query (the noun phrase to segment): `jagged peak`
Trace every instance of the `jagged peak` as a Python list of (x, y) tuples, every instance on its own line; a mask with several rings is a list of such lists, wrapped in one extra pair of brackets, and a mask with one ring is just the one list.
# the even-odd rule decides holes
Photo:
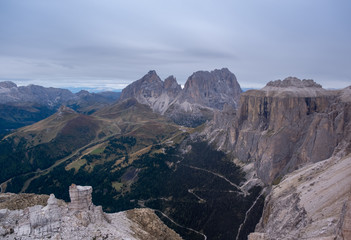
[(223, 76), (225, 76), (232, 75), (234, 80), (236, 80), (236, 78), (234, 74), (227, 68), (223, 68), (221, 69), (215, 69), (211, 71), (204, 71), (202, 70), (194, 72), (190, 77), (189, 77), (187, 82), (190, 80), (207, 76), (215, 76), (219, 77), (218, 80), (224, 80)]
[(322, 86), (311, 79), (305, 79), (301, 80), (295, 77), (288, 77), (283, 80), (281, 80), (271, 81), (267, 83), (266, 87), (271, 87), (286, 88), (290, 87), (303, 88), (322, 88)]
[(172, 74), (171, 76), (167, 77), (164, 81), (164, 87), (165, 89), (176, 88), (181, 88), (181, 87), (178, 83), (176, 79)]
[(212, 71), (210, 72), (213, 73), (221, 72), (224, 73), (233, 73), (227, 68), (226, 67), (219, 69), (215, 69)]
[(156, 71), (154, 70), (150, 70), (148, 73), (148, 75), (157, 75)]
[(147, 74), (143, 76), (140, 80), (136, 81), (137, 82), (145, 82), (149, 83), (156, 82), (163, 83), (159, 76), (157, 74), (155, 70), (150, 70)]
[(4, 82), (0, 82), (0, 87), (3, 88), (16, 88), (17, 86), (14, 82), (10, 81), (2, 81)]

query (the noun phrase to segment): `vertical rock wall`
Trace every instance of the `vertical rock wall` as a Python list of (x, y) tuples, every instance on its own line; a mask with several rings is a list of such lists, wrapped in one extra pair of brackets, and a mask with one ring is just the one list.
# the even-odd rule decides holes
[(239, 108), (235, 124), (236, 132), (235, 131), (234, 155), (243, 162), (254, 162), (259, 177), (267, 184), (271, 183), (285, 174), (294, 170), (307, 163), (320, 161), (328, 158), (338, 151), (338, 146), (344, 150), (348, 148), (339, 144), (346, 144), (351, 134), (345, 129), (350, 129), (351, 123), (351, 102), (346, 102), (341, 99), (342, 91), (328, 91), (313, 85), (309, 87), (300, 88), (293, 86), (285, 88), (268, 86), (260, 90), (252, 90), (242, 94)]

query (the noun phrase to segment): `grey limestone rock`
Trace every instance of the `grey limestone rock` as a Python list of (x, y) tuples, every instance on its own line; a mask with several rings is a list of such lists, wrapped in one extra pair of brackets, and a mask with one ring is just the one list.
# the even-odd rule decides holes
[[(28, 240), (33, 239), (127, 239), (134, 240), (138, 239), (142, 240), (161, 239), (181, 239), (181, 237), (162, 223), (153, 211), (149, 209), (141, 209), (109, 214), (104, 213), (101, 206), (95, 206), (92, 202), (92, 187), (88, 186), (79, 186), (72, 184), (69, 190), (71, 201), (69, 204), (57, 199), (52, 193), (47, 199), (46, 206), (38, 205), (34, 205), (16, 210), (0, 209), (0, 239), (24, 239)], [(9, 202), (15, 199), (25, 198), (35, 201), (40, 200), (30, 195), (5, 194), (4, 201)], [(11, 206), (11, 204), (4, 204), (1, 206)], [(4, 195), (0, 193), (0, 198)]]
[(350, 239), (351, 219), (351, 213), (350, 209), (351, 203), (351, 155), (342, 158), (336, 157), (332, 157), (326, 160), (308, 165), (285, 176), (283, 180), (277, 185), (273, 186), (271, 193), (267, 196), (262, 217), (259, 223), (256, 227), (255, 232), (249, 235), (249, 240), (264, 239), (288, 239), (292, 240), (307, 239)]
[(351, 138), (351, 92), (348, 88), (341, 90), (325, 90), (315, 83), (310, 81), (302, 81), (295, 78), (289, 78), (283, 81), (270, 84), (260, 90), (250, 90), (241, 94), (239, 107), (235, 115), (225, 111), (220, 112), (212, 121), (207, 124), (204, 132), (205, 138), (216, 144), (218, 148), (232, 154), (242, 163), (254, 163), (257, 174), (266, 184), (270, 184), (274, 181), (278, 181), (284, 175), (306, 164), (323, 160), (337, 154), (345, 155), (351, 152), (350, 142)]

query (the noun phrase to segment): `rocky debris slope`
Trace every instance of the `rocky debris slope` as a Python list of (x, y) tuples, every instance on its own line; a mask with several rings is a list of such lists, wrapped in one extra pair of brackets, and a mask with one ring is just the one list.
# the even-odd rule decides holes
[(235, 75), (225, 68), (219, 70), (215, 70), (210, 72), (206, 71), (198, 71), (189, 77), (183, 90), (172, 75), (163, 82), (157, 75), (155, 71), (151, 71), (141, 79), (132, 83), (122, 91), (121, 100), (129, 98), (135, 98), (140, 103), (149, 105), (154, 111), (162, 114), (179, 124), (187, 126), (196, 126), (202, 124), (207, 120), (212, 119), (214, 110), (223, 110), (224, 105), (227, 104), (234, 108), (236, 108), (240, 95), (242, 91), (236, 79)]
[[(91, 197), (92, 188), (89, 186), (77, 186), (72, 184), (69, 190), (71, 201), (69, 204), (57, 199), (52, 193), (48, 198), (46, 206), (37, 205), (24, 205), (17, 209), (13, 209), (4, 208), (0, 209), (0, 235), (2, 239), (140, 239), (144, 240), (163, 239), (181, 239), (181, 237), (172, 230), (165, 226), (152, 210), (148, 209), (136, 209), (118, 213), (108, 214), (103, 212), (101, 206), (97, 206), (93, 205)], [(33, 199), (34, 203), (42, 203), (42, 197), (35, 198), (34, 195), (30, 195), (0, 194), (1, 206), (6, 208), (13, 199), (24, 198), (23, 203)], [(13, 206), (18, 207), (18, 205)]]
[(266, 199), (263, 215), (259, 223), (256, 227), (256, 232), (250, 234), (249, 240), (264, 239), (285, 239), (289, 240), (298, 239), (351, 239), (351, 155), (341, 158), (335, 157), (316, 163), (308, 165), (286, 176), (281, 183), (273, 187), (271, 192)]
[[(247, 163), (254, 162), (258, 177), (268, 184), (278, 180), (286, 174), (308, 163), (321, 161), (345, 150), (344, 154), (351, 153), (351, 89), (347, 88), (337, 91), (324, 90), (320, 85), (311, 80), (301, 80), (292, 77), (268, 83), (262, 90), (250, 90), (242, 94), (240, 100), (240, 106), (237, 113), (220, 112), (218, 117), (228, 123), (220, 125), (221, 121), (215, 119), (208, 124), (204, 132), (205, 138), (215, 143), (218, 147), (230, 152), (242, 162)], [(216, 134), (210, 129), (218, 129)]]

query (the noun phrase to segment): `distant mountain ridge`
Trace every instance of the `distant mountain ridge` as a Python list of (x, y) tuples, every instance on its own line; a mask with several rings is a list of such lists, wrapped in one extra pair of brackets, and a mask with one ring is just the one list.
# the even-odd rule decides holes
[(67, 89), (51, 88), (53, 87), (47, 88), (36, 85), (20, 86), (18, 87), (15, 83), (8, 81), (4, 82), (0, 82), (0, 103), (27, 102), (37, 103), (39, 104), (46, 105), (50, 107), (54, 107), (56, 105), (60, 105), (64, 102), (78, 97)]
[(112, 92), (90, 93), (87, 91), (81, 91), (75, 94), (66, 89), (54, 88), (48, 88), (36, 85), (18, 86), (14, 83), (10, 81), (0, 82), (0, 133), (38, 122), (56, 112), (61, 105), (66, 105), (81, 113), (90, 114), (103, 107), (114, 102), (119, 98), (120, 94), (119, 92)]
[(122, 91), (121, 100), (129, 98), (136, 98), (140, 103), (149, 105), (154, 111), (166, 116), (178, 124), (193, 127), (199, 125), (212, 118), (214, 110), (222, 110), (225, 104), (233, 108), (237, 107), (240, 95), (242, 91), (238, 82), (234, 74), (230, 72), (227, 68), (211, 71), (199, 71), (192, 74), (188, 79), (183, 90), (172, 75), (163, 82), (159, 77), (155, 71), (151, 71), (142, 78), (129, 85)]

